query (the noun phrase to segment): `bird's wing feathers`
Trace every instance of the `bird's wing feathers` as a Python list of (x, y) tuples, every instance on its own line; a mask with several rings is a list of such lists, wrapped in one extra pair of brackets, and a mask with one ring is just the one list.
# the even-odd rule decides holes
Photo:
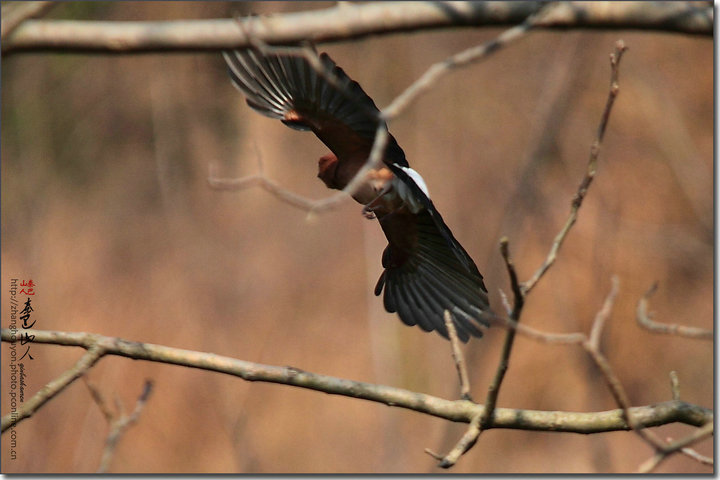
[[(464, 342), (471, 336), (482, 336), (481, 326), (489, 326), (485, 316), (489, 311), (487, 290), (477, 269), (468, 268), (462, 258), (474, 265), (435, 210), (425, 209), (418, 213), (400, 212), (388, 214), (379, 219), (389, 241), (383, 256), (384, 271), (377, 284), (374, 294), (378, 295), (384, 290), (384, 307), (391, 312), (397, 312), (403, 322), (409, 325), (418, 325), (425, 330), (435, 330), (445, 337), (449, 336), (444, 323), (444, 311), (448, 309), (452, 313), (458, 336)], [(446, 239), (446, 235), (452, 238), (452, 243)], [(459, 258), (458, 252), (463, 252)]]
[(381, 216), (379, 220), (389, 242), (383, 254), (382, 264), (385, 269), (375, 288), (375, 294), (380, 295), (384, 288), (384, 305), (389, 312), (397, 312), (403, 322), (409, 325), (418, 325), (424, 330), (435, 330), (447, 339), (448, 334), (444, 321), (444, 310), (450, 310), (459, 338), (465, 342), (472, 336), (482, 336), (481, 326), (489, 326), (486, 317), (490, 311), (487, 291), (481, 275), (472, 259), (456, 239), (425, 192), (403, 168), (391, 164), (390, 169), (424, 208), (415, 213), (405, 209)]
[(458, 260), (469, 272), (473, 273), (479, 277), (482, 283), (482, 276), (477, 267), (472, 259), (462, 246), (456, 239), (428, 196), (423, 190), (404, 169), (397, 165), (390, 164), (389, 167), (396, 177), (405, 184), (415, 197), (417, 202), (421, 203), (428, 212), (434, 223), (437, 231), (447, 243)]
[[(354, 81), (324, 53), (318, 56), (324, 73), (319, 73), (304, 56), (287, 54), (265, 54), (254, 48), (223, 52), (233, 84), (245, 95), (249, 106), (266, 116), (279, 119), (288, 126), (298, 130), (312, 130), (332, 151), (339, 158), (367, 160), (380, 122), (386, 128), (379, 116), (379, 111), (372, 99), (365, 93), (358, 83)], [(385, 157), (402, 165), (407, 165), (403, 151), (390, 134)]]
[(448, 334), (444, 321), (444, 310), (450, 310), (460, 340), (465, 342), (472, 336), (482, 336), (481, 326), (489, 326), (485, 317), (489, 312), (488, 294), (481, 275), (472, 259), (456, 239), (425, 192), (405, 169), (397, 165), (388, 165), (398, 180), (402, 182), (423, 208), (416, 213), (404, 210), (381, 216), (379, 220), (389, 242), (383, 256), (384, 271), (375, 287), (375, 294), (380, 295), (384, 288), (384, 305), (389, 312), (397, 312), (403, 322), (409, 325), (418, 325), (425, 331), (435, 330), (447, 339)]

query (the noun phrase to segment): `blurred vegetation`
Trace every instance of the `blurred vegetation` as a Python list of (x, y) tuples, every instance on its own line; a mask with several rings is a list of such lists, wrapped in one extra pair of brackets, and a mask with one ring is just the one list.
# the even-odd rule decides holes
[[(349, 201), (335, 211), (311, 217), (259, 190), (227, 193), (210, 190), (206, 182), (211, 166), (226, 178), (255, 173), (259, 153), (269, 176), (295, 192), (317, 199), (329, 194), (316, 175), (316, 159), (326, 152), (318, 140), (253, 113), (229, 83), (220, 54), (191, 54), (119, 56), (60, 54), (15, 55), (2, 61), (2, 256), (4, 289), (10, 278), (31, 278), (37, 283), (37, 328), (96, 332), (413, 389), (453, 399), (459, 391), (447, 341), (405, 326), (372, 295), (385, 242), (377, 225), (362, 218), (359, 206)], [(670, 399), (668, 372), (678, 371), (683, 400), (713, 406), (713, 345), (647, 333), (634, 324), (635, 303), (654, 280), (661, 284), (650, 305), (658, 320), (710, 328), (713, 323), (713, 43), (708, 39), (644, 32), (537, 32), (479, 64), (450, 74), (390, 126), (413, 167), (423, 174), (438, 209), (485, 276), (493, 305), (501, 309), (498, 289), (509, 290), (496, 242), (507, 234), (520, 278), (527, 279), (542, 261), (569, 208), (569, 202), (582, 176), (609, 84), (608, 56), (617, 37), (630, 45), (620, 73), (621, 90), (601, 153), (598, 175), (556, 265), (529, 297), (523, 322), (553, 333), (587, 330), (616, 273), (621, 278), (620, 294), (602, 344), (635, 406)], [(122, 439), (109, 471), (117, 473), (310, 473), (439, 472), (423, 448), (449, 449), (466, 427), (373, 404), (173, 367), (108, 357), (88, 376), (107, 397), (117, 395), (130, 410), (147, 377), (157, 386), (138, 423)], [(452, 472), (524, 473), (633, 472), (652, 452), (630, 432), (588, 436), (492, 430)], [(86, 473), (97, 469), (108, 427), (82, 382), (78, 382), (17, 428), (18, 460), (10, 461), (3, 446), (1, 468), (6, 473)], [(542, 345), (520, 337), (498, 405), (523, 408), (590, 411), (616, 408), (602, 378), (580, 349)], [(383, 107), (434, 62), (499, 34), (500, 29), (460, 30), (375, 38), (323, 48)], [(324, 3), (114, 2), (65, 2), (51, 10), (48, 18), (143, 20), (208, 18), (324, 7)], [(494, 371), (504, 332), (496, 329), (466, 347), (474, 396), (481, 399)], [(36, 344), (26, 380), (32, 393), (74, 363), (81, 351)], [(709, 473), (710, 469), (680, 455), (661, 465), (660, 472)], [(680, 437), (688, 428), (672, 425), (660, 428), (661, 436)], [(710, 440), (697, 449), (710, 456)]]

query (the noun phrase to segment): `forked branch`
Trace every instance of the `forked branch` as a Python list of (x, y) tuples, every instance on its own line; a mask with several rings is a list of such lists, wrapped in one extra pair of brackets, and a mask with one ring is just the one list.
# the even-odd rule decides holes
[[(509, 365), (509, 361), (524, 304), (525, 298), (554, 262), (561, 245), (576, 220), (579, 209), (596, 172), (598, 155), (613, 105), (619, 90), (618, 81), (619, 63), (626, 47), (622, 41), (618, 41), (611, 57), (611, 78), (608, 99), (600, 121), (596, 138), (592, 145), (586, 173), (573, 200), (570, 215), (565, 225), (554, 241), (549, 254), (543, 264), (528, 282), (520, 285), (509, 251), (509, 240), (504, 236), (500, 242), (500, 250), (508, 272), (514, 299), (513, 306), (507, 305), (507, 317), (498, 317), (504, 319), (503, 326), (508, 327), (499, 363), (493, 380), (488, 388), (486, 407), (483, 412), (471, 421), (470, 427), (450, 453), (440, 460), (439, 466), (446, 468), (453, 466), (457, 460), (475, 444), (482, 431), (492, 426), (500, 389)], [(514, 38), (553, 14), (555, 9), (542, 10), (524, 22), (523, 29), (516, 27), (517, 31), (506, 37)], [(588, 339), (582, 334), (575, 334), (568, 343), (590, 344), (596, 340), (603, 325), (599, 324)], [(485, 49), (492, 52), (492, 47)], [(556, 4), (550, 6), (558, 8)]]

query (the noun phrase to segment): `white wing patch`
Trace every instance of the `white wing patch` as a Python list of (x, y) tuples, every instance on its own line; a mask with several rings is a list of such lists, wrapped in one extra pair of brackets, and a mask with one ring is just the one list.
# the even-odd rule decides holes
[[(397, 178), (393, 179), (394, 186), (398, 194), (403, 201), (409, 208), (412, 213), (417, 213), (424, 208), (423, 203), (418, 199), (404, 182)], [(419, 173), (411, 168), (402, 166), (396, 164), (394, 165), (403, 170), (408, 176), (422, 191), (429, 199), (430, 197), (429, 192), (425, 182)]]
[(424, 180), (418, 172), (413, 169), (409, 167), (399, 166), (400, 170), (401, 168), (420, 188), (425, 194), (429, 199), (430, 197), (428, 189)]

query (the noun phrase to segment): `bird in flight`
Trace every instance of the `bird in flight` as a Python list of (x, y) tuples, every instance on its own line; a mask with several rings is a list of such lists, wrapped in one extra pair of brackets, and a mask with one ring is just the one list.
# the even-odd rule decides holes
[[(490, 314), (487, 290), (482, 277), (471, 257), (454, 237), (430, 199), (427, 187), (421, 176), (408, 165), (404, 152), (389, 132), (380, 166), (369, 170), (359, 186), (350, 193), (355, 200), (364, 206), (362, 212), (367, 218), (377, 218), (388, 242), (382, 256), (383, 271), (375, 288), (376, 297), (384, 291), (383, 302), (387, 312), (398, 314), (403, 323), (411, 326), (417, 325), (425, 331), (435, 331), (448, 339), (444, 310), (450, 311), (459, 340), (467, 342), (471, 336), (482, 337), (482, 326), (490, 326), (486, 317)], [(293, 129), (313, 132), (331, 151), (318, 160), (319, 177), (329, 189), (343, 190), (367, 163), (379, 127), (388, 131), (373, 100), (325, 53), (320, 54), (318, 65), (311, 64), (305, 56), (288, 53), (265, 53), (256, 47), (223, 52), (233, 85), (244, 94), (248, 105), (265, 116), (278, 119)]]

